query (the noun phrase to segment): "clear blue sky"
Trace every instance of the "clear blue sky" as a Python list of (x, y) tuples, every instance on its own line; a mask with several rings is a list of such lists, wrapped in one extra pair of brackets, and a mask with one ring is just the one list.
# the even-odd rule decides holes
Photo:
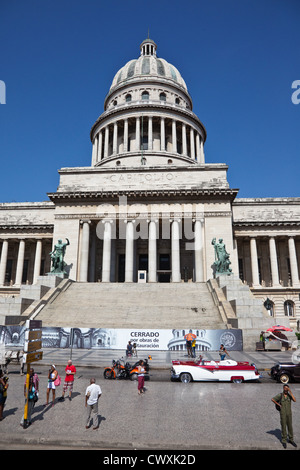
[(6, 105), (0, 105), (0, 147), (1, 169), (0, 202), (40, 201), (47, 200), (47, 192), (56, 191), (59, 180), (58, 169), (64, 167), (87, 166), (91, 165), (91, 144), (89, 136), (91, 127), (103, 110), (103, 102), (115, 74), (126, 62), (139, 56), (139, 45), (147, 36), (149, 27), (151, 37), (158, 45), (158, 55), (177, 67), (185, 80), (192, 98), (195, 112), (206, 127), (207, 139), (205, 146), (206, 163), (228, 163), (228, 179), (231, 187), (240, 189), (238, 197), (300, 197), (300, 106), (292, 103), (292, 82), (300, 79), (300, 0), (294, 0), (126, 0), (0, 0), (0, 40), (1, 48), (0, 79), (6, 83)]

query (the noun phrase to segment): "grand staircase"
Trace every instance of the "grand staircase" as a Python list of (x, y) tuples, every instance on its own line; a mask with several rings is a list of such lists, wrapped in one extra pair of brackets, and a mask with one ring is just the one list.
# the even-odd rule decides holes
[(261, 331), (271, 326), (273, 320), (264, 311), (260, 300), (255, 299), (248, 286), (244, 285), (238, 277), (231, 275), (211, 279), (205, 283), (95, 283), (81, 283), (52, 276), (40, 276), (36, 285), (22, 287), (19, 296), (13, 296), (0, 298), (0, 324), (11, 325), (24, 325), (27, 319), (41, 320), (44, 327), (80, 328), (147, 329), (192, 329), (219, 330), (237, 328), (242, 330), (244, 347), (253, 349)]
[(165, 283), (149, 284), (135, 283), (131, 284), (125, 283), (81, 283), (69, 281), (65, 288), (52, 300), (50, 299), (35, 318), (42, 321), (44, 326), (91, 328), (149, 328), (172, 329), (182, 328), (217, 329), (227, 328), (221, 317), (206, 283), (181, 283), (177, 284)]

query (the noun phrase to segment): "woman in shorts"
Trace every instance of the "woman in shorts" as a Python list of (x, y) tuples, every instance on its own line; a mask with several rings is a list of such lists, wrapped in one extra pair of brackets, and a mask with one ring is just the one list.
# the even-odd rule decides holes
[(52, 389), (52, 406), (54, 405), (55, 399), (55, 390), (56, 388), (55, 383), (54, 383), (57, 377), (58, 373), (56, 369), (55, 365), (51, 365), (48, 375), (47, 395), (47, 398), (45, 406), (47, 406), (49, 401), (50, 390)]

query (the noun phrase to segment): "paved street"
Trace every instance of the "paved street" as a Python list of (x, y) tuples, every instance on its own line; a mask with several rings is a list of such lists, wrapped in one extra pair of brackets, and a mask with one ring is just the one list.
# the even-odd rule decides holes
[[(275, 362), (280, 359), (290, 359), (291, 352), (275, 352), (231, 353), (234, 359), (255, 361), (264, 377), (257, 383), (232, 384), (228, 383), (197, 383), (185, 384), (170, 382), (170, 360), (176, 357), (187, 358), (183, 353), (152, 353), (151, 372), (151, 380), (146, 382), (147, 392), (140, 397), (137, 393), (137, 383), (129, 381), (108, 381), (103, 379), (103, 366), (111, 364), (111, 359), (120, 357), (120, 351), (106, 351), (76, 350), (71, 354), (77, 370), (72, 401), (56, 402), (54, 406), (43, 407), (46, 397), (48, 363), (55, 363), (62, 378), (64, 377), (64, 366), (70, 355), (70, 350), (45, 350), (42, 363), (35, 363), (34, 367), (40, 378), (40, 398), (35, 407), (32, 425), (25, 431), (20, 425), (24, 405), (23, 390), (25, 376), (20, 376), (18, 366), (14, 365), (10, 366), (8, 397), (1, 426), (0, 449), (23, 449), (25, 444), (27, 449), (46, 448), (68, 449), (153, 449), (193, 450), (206, 449), (281, 450), (279, 415), (270, 399), (281, 390), (282, 386), (270, 380), (267, 370)], [(84, 395), (91, 376), (95, 376), (97, 383), (102, 387), (102, 396), (99, 402), (100, 425), (98, 430), (85, 429), (85, 416)], [(300, 449), (300, 384), (292, 384), (291, 387), (297, 400), (293, 407), (293, 415), (295, 439)], [(217, 358), (217, 352), (204, 353), (207, 358)], [(61, 395), (62, 385), (57, 390), (57, 398)], [(296, 450), (289, 445), (287, 449)]]

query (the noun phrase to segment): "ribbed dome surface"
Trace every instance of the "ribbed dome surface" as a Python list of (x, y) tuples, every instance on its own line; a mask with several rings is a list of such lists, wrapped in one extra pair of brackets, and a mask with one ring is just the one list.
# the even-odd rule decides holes
[(185, 82), (176, 67), (170, 64), (165, 60), (161, 58), (157, 58), (155, 53), (154, 55), (141, 55), (138, 59), (129, 61), (118, 71), (114, 77), (110, 90), (111, 91), (117, 86), (135, 79), (150, 79), (153, 77), (167, 79), (180, 86), (187, 92), (187, 88)]

